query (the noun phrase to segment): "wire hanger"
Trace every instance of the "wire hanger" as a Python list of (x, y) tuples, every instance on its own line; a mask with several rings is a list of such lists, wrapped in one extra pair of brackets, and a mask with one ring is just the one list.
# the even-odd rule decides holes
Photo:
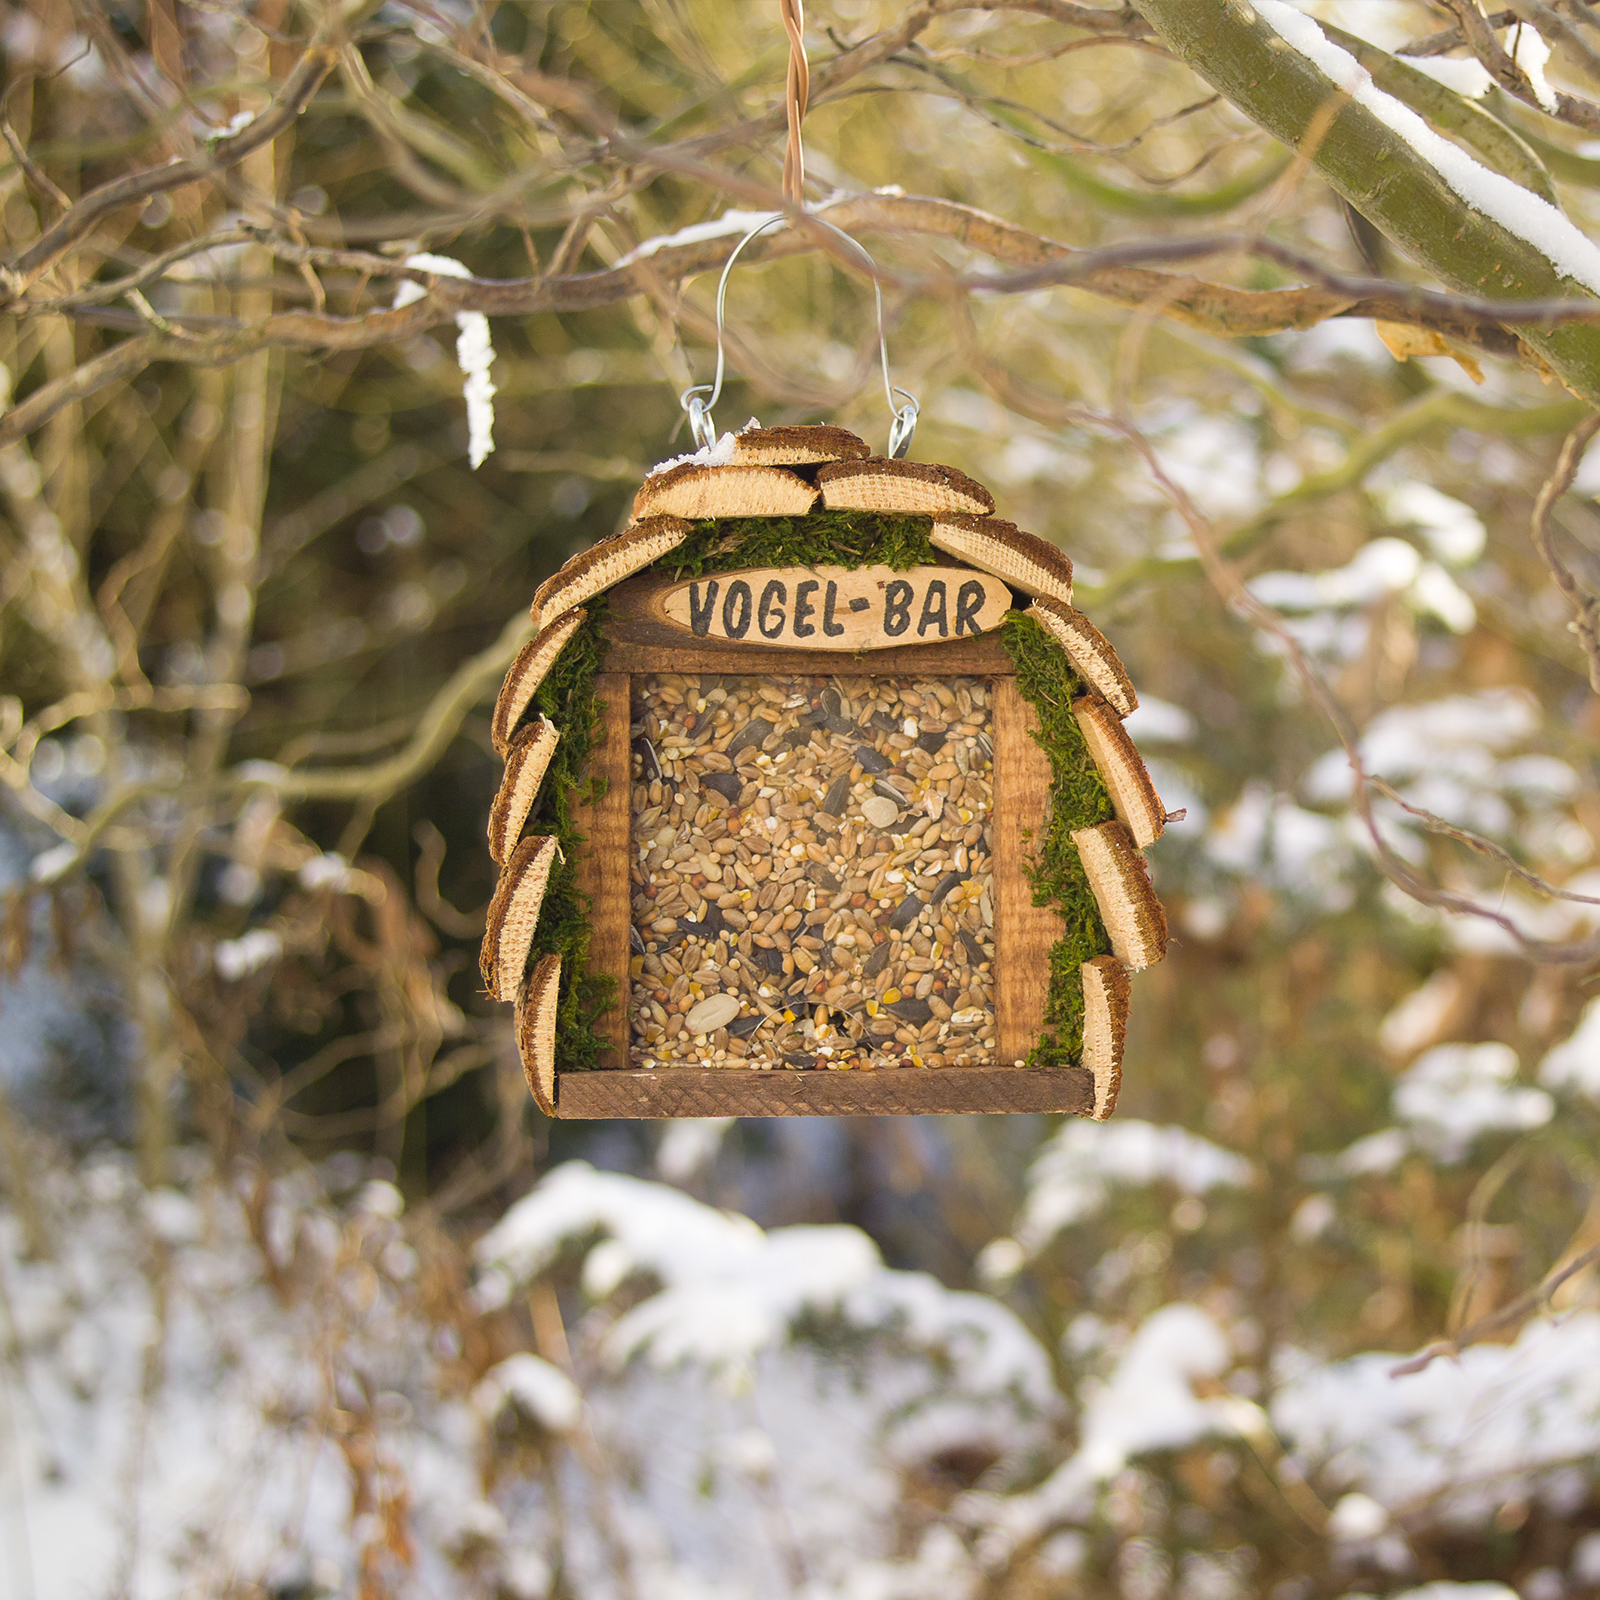
[[(779, 0), (790, 45), (786, 98), (788, 131), (782, 188), (787, 201), (803, 206), (804, 162), (801, 128), (809, 97), (809, 71), (804, 49), (802, 0)], [(713, 447), (717, 437), (712, 411), (720, 396), (725, 370), (725, 303), (728, 281), (734, 265), (746, 246), (761, 235), (788, 222), (781, 214), (759, 224), (744, 234), (725, 264), (719, 282), (716, 303), (716, 370), (713, 384), (691, 386), (679, 397), (697, 447)], [(812, 221), (830, 231), (859, 254), (873, 274), (879, 353), (886, 401), (892, 415), (887, 454), (892, 458), (904, 458), (914, 435), (920, 408), (915, 396), (892, 382), (884, 325), (882, 292), (874, 259), (860, 242), (832, 224), (813, 216)]]

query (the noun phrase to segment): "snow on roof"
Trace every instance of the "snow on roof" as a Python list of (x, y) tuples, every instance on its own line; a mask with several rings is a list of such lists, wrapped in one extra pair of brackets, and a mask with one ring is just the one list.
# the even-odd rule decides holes
[[(1386, 126), (1423, 161), (1433, 168), (1461, 200), (1533, 247), (1562, 275), (1600, 294), (1600, 249), (1553, 205), (1504, 176), (1490, 170), (1434, 130), (1416, 113), (1375, 87), (1368, 72), (1350, 54), (1329, 40), (1315, 21), (1282, 0), (1257, 0), (1256, 10), (1285, 43), (1305, 56), (1328, 78)], [(1536, 55), (1530, 54), (1523, 70), (1530, 71)]]

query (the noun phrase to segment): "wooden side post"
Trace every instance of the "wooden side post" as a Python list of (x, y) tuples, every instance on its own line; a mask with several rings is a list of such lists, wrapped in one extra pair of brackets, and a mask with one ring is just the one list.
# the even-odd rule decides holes
[(603, 742), (591, 758), (591, 771), (607, 780), (607, 791), (596, 805), (576, 808), (576, 827), (588, 837), (578, 860), (578, 884), (592, 901), (589, 967), (594, 974), (611, 974), (617, 981), (616, 1005), (600, 1019), (599, 1031), (609, 1044), (598, 1056), (601, 1068), (621, 1069), (628, 1065), (629, 962), (631, 818), (631, 678), (626, 672), (600, 672), (595, 679), (595, 695), (605, 705), (602, 714)]
[[(1037, 838), (1047, 823), (1051, 774), (1048, 757), (1032, 736), (1039, 723), (1033, 706), (1021, 695), (1012, 676), (992, 679), (994, 708), (994, 820), (991, 827), (994, 869), (996, 1011), (998, 1063), (1007, 1066), (1026, 1056), (1042, 1031), (1049, 980), (1049, 953), (1064, 931), (1061, 920), (1051, 909), (1032, 905), (1032, 884), (1024, 868), (1031, 863)], [(1025, 844), (1025, 832), (1035, 837)]]

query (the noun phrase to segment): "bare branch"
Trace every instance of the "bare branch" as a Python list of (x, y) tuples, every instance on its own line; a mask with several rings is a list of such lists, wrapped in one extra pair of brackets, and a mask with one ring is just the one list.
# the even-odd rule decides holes
[(335, 52), (319, 41), (306, 50), (268, 107), (237, 132), (214, 141), (205, 152), (115, 178), (89, 192), (18, 258), (0, 279), (0, 306), (6, 305), (113, 211), (138, 200), (212, 176), (274, 140), (303, 110), (336, 60)]
[(1493, 1334), (1515, 1326), (1530, 1315), (1547, 1307), (1556, 1291), (1565, 1283), (1588, 1267), (1600, 1262), (1600, 1245), (1596, 1245), (1547, 1275), (1539, 1285), (1492, 1313), (1475, 1321), (1451, 1339), (1434, 1341), (1413, 1357), (1391, 1368), (1389, 1377), (1396, 1378), (1421, 1372), (1440, 1356), (1455, 1359), (1466, 1349)]
[(1600, 412), (1585, 419), (1564, 441), (1557, 463), (1538, 494), (1532, 517), (1531, 534), (1535, 546), (1556, 584), (1576, 613), (1569, 627), (1579, 641), (1588, 662), (1590, 684), (1595, 693), (1600, 694), (1600, 600), (1583, 590), (1555, 548), (1549, 521), (1550, 510), (1572, 484), (1586, 446), (1600, 430)]
[[(1464, 39), (1480, 62), (1502, 89), (1525, 104), (1571, 125), (1591, 131), (1600, 131), (1600, 104), (1553, 89), (1556, 109), (1552, 112), (1541, 103), (1528, 76), (1501, 44), (1476, 0), (1441, 0), (1448, 10), (1457, 17)], [(1513, 24), (1521, 19), (1513, 17)]]

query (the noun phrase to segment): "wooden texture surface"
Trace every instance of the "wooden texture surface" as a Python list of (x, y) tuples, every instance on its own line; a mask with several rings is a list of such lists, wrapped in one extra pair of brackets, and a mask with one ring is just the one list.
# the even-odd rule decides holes
[(1013, 602), (1009, 589), (1001, 579), (961, 567), (929, 565), (901, 572), (880, 565), (851, 570), (834, 566), (747, 569), (679, 582), (652, 595), (658, 617), (689, 638), (740, 643), (765, 650), (785, 648), (824, 651), (876, 650), (976, 636), (998, 626)]
[(609, 644), (605, 662), (608, 673), (712, 672), (782, 675), (818, 675), (832, 672), (860, 676), (1014, 676), (1015, 669), (997, 633), (858, 652), (785, 648), (690, 636), (661, 615), (662, 595), (679, 585), (669, 575), (647, 574), (623, 582), (609, 592), (605, 633)]
[(575, 826), (587, 837), (578, 859), (578, 885), (592, 900), (592, 932), (587, 968), (591, 973), (614, 975), (618, 984), (616, 1005), (600, 1019), (599, 1030), (610, 1045), (599, 1057), (600, 1066), (616, 1069), (626, 1065), (628, 1038), (630, 894), (628, 869), (631, 850), (630, 679), (626, 673), (607, 671), (595, 675), (595, 694), (603, 703), (604, 742), (591, 758), (591, 771), (608, 779), (608, 790), (596, 805), (575, 807)]
[(1031, 859), (1036, 844), (1024, 841), (1024, 832), (1040, 838), (1046, 824), (1051, 776), (1048, 758), (1032, 736), (1038, 718), (1012, 679), (997, 679), (994, 685), (994, 805), (992, 831), (994, 876), (997, 1054), (1003, 1064), (1024, 1057), (1041, 1033), (1049, 978), (1049, 954), (1064, 930), (1054, 911), (1032, 905), (1032, 885), (1023, 868)]
[(568, 1073), (558, 1077), (557, 1116), (577, 1119), (712, 1116), (885, 1115), (1048, 1112), (1086, 1115), (1095, 1103), (1092, 1075), (1080, 1066), (1054, 1069), (958, 1068), (856, 1072), (789, 1070), (702, 1070), (686, 1068)]

